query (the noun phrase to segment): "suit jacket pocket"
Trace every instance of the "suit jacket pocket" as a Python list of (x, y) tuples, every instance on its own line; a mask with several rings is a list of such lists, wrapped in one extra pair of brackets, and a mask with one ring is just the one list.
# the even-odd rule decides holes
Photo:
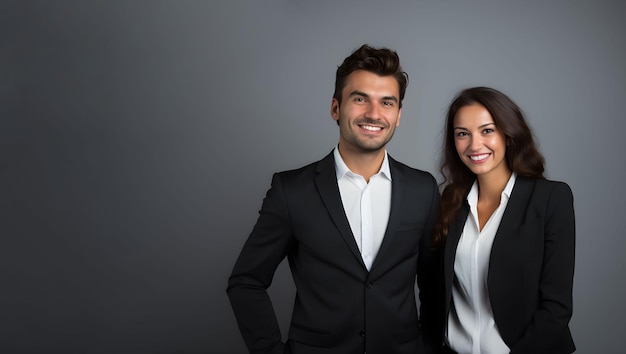
[(399, 224), (398, 229), (397, 227), (397, 232), (409, 231), (416, 230), (420, 230), (424, 227), (424, 223), (422, 222), (414, 222), (410, 223), (405, 223)]
[(403, 344), (409, 342), (418, 338), (421, 334), (420, 328), (416, 326), (412, 326), (408, 328), (404, 328), (404, 329), (397, 332), (396, 333), (396, 339), (398, 343)]
[(293, 323), (289, 331), (289, 337), (294, 340), (301, 343), (312, 346), (329, 348), (337, 344), (339, 339), (330, 334), (319, 333), (301, 328), (293, 326)]

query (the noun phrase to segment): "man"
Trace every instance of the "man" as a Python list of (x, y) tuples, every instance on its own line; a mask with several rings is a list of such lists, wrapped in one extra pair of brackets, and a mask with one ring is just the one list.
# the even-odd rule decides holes
[[(416, 307), (414, 286), (417, 273), (422, 309), (422, 325), (433, 327), (427, 313), (436, 297), (429, 261), (430, 240), (439, 202), (437, 185), (431, 174), (407, 167), (391, 158), (385, 148), (400, 122), (403, 100), (408, 79), (395, 52), (385, 48), (377, 49), (364, 45), (349, 56), (337, 70), (334, 96), (331, 105), (331, 116), (338, 123), (340, 135), (338, 147), (320, 161), (296, 170), (275, 174), (261, 210), (259, 218), (234, 267), (227, 291), (243, 337), (251, 353), (312, 353), (361, 354), (422, 353), (424, 348)], [(296, 288), (296, 295), (287, 343), (283, 343), (275, 314), (267, 291), (277, 266), (287, 256)]]

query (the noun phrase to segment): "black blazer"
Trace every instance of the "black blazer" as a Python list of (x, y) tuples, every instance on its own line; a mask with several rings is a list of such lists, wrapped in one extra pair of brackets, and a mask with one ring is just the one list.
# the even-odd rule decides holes
[[(575, 225), (572, 192), (566, 183), (526, 178), (518, 176), (492, 245), (487, 281), (489, 296), (496, 324), (500, 334), (512, 353), (547, 354), (572, 353), (575, 348), (568, 325), (572, 312), (572, 293), (575, 251)], [(451, 293), (454, 276), (454, 264), (456, 249), (469, 212), (467, 201), (461, 208), (455, 221), (450, 226), (444, 251), (444, 264), (445, 323), (447, 323), (452, 297)]]
[[(386, 232), (377, 256), (369, 273), (363, 262), (343, 208), (336, 177), (334, 158), (332, 152), (322, 160), (297, 170), (274, 174), (271, 188), (265, 197), (259, 218), (238, 259), (229, 280), (227, 291), (243, 337), (251, 353), (312, 353), (361, 354), (420, 353), (423, 346), (416, 307), (415, 289), (416, 273), (422, 302), (428, 304), (435, 295), (433, 291), (435, 287), (425, 285), (436, 280), (428, 270), (430, 240), (438, 206), (439, 196), (435, 179), (428, 173), (410, 168), (389, 158), (392, 181), (391, 211)], [(266, 289), (270, 286), (276, 267), (287, 256), (296, 289), (296, 294), (287, 343), (282, 343), (278, 323)]]

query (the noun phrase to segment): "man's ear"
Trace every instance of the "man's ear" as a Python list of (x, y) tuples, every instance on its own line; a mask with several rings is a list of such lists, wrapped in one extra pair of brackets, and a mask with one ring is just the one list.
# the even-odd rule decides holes
[(336, 98), (332, 98), (331, 105), (330, 113), (333, 120), (338, 121), (339, 117), (339, 103), (337, 99)]
[(402, 112), (402, 108), (400, 108), (398, 114), (398, 118), (396, 123), (396, 127), (398, 127), (400, 124)]

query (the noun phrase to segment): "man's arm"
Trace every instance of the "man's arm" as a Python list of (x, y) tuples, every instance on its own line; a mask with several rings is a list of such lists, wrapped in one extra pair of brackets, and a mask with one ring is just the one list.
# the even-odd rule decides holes
[(442, 295), (440, 279), (442, 276), (440, 265), (441, 261), (440, 257), (441, 251), (440, 249), (435, 250), (431, 249), (434, 227), (439, 211), (440, 198), (436, 182), (431, 175), (431, 198), (429, 206), (429, 216), (427, 224), (426, 223), (420, 244), (417, 274), (417, 281), (419, 289), (420, 307), (420, 323), (424, 340), (430, 347), (437, 348), (440, 340), (439, 336), (440, 323), (439, 325), (440, 306)]
[(292, 239), (292, 235), (286, 202), (284, 196), (280, 176), (275, 174), (272, 181), (272, 185), (265, 198), (257, 222), (243, 248), (236, 263), (229, 279), (227, 292), (242, 335), (250, 353), (284, 354), (284, 348), (278, 323), (271, 301), (266, 290), (271, 284), (276, 269), (287, 253)]

